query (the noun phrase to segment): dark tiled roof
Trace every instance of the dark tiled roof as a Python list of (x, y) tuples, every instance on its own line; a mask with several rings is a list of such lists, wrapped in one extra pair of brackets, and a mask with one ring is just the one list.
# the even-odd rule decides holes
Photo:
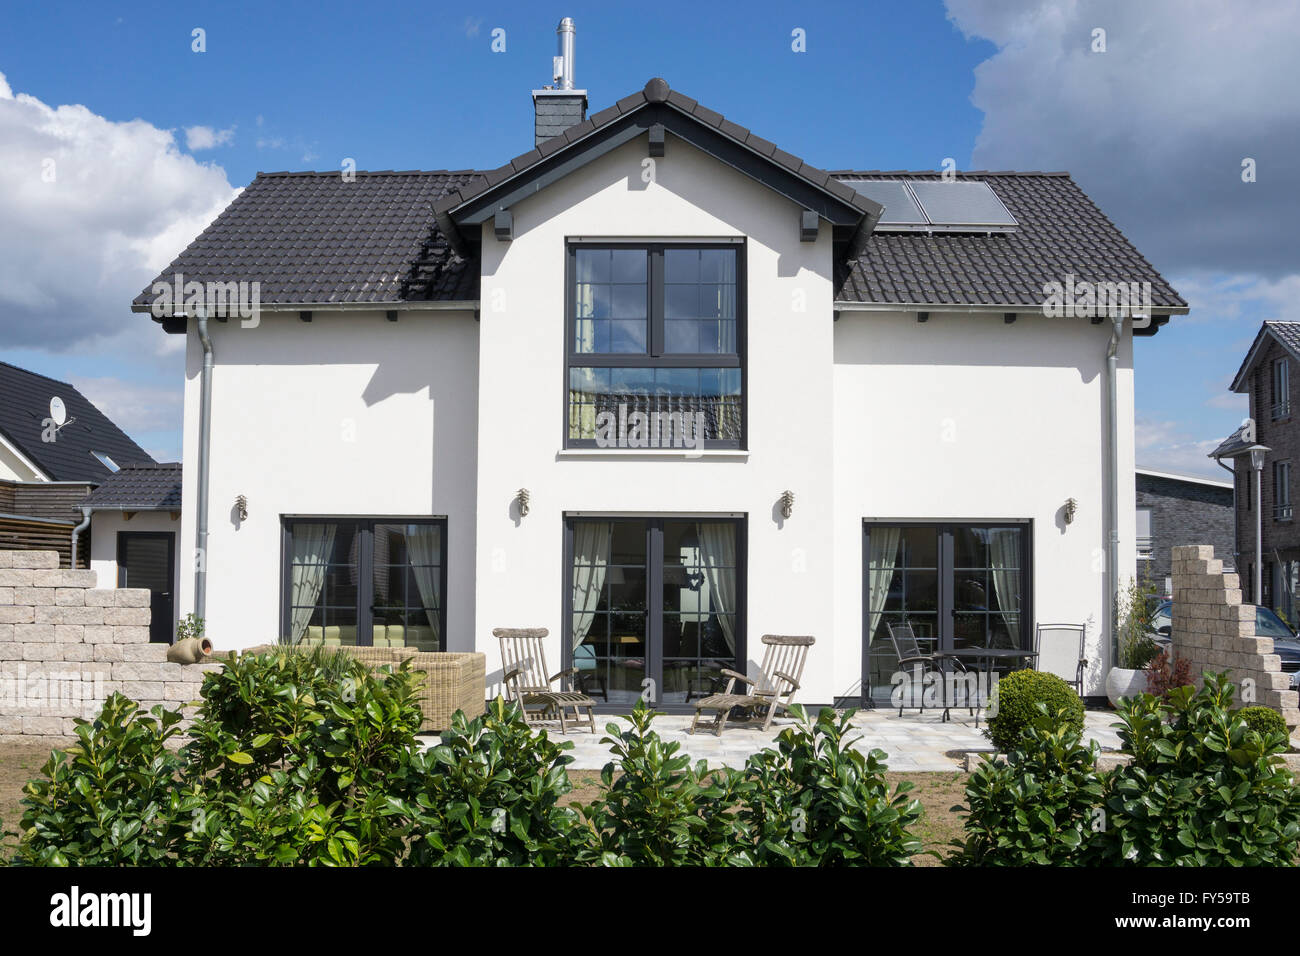
[[(453, 256), (434, 222), (432, 203), (452, 190), (482, 178), (473, 171), (358, 172), (350, 183), (337, 172), (261, 173), (156, 279), (170, 284), (177, 272), (188, 282), (259, 281), (262, 304), (390, 303), (425, 300), (474, 300), (478, 298), (478, 265)], [(146, 307), (153, 301), (152, 283), (132, 303), (137, 308)]]
[(1266, 338), (1270, 337), (1274, 339), (1298, 361), (1300, 361), (1300, 322), (1293, 322), (1274, 320), (1268, 320), (1263, 323), (1230, 386), (1230, 391), (1243, 392), (1247, 389), (1246, 376), (1257, 360), (1262, 351), (1262, 347)]
[(1247, 427), (1247, 423), (1243, 423), (1211, 453), (1208, 457), (1216, 458), (1233, 457), (1240, 454), (1250, 447), (1255, 443), (1245, 441), (1243, 436)]
[[(1154, 307), (1186, 308), (1186, 303), (1066, 173), (1012, 172), (966, 172), (958, 174), (958, 180), (986, 182), (1019, 223), (1013, 231), (989, 234), (896, 232), (873, 231), (861, 256), (837, 269), (837, 301), (907, 305), (948, 304), (991, 306), (1011, 305), (1041, 307), (1044, 300), (1043, 285), (1050, 281), (1063, 282), (1068, 274), (1077, 281), (1151, 282)], [(940, 172), (836, 171), (831, 174), (840, 179), (895, 179), (940, 181)]]
[[(389, 303), (478, 299), (479, 262), (460, 258), (450, 248), (435, 219), (456, 208), (647, 104), (664, 102), (868, 215), (879, 208), (840, 180), (851, 179), (941, 179), (939, 172), (822, 171), (679, 93), (651, 84), (505, 165), (490, 171), (357, 173), (356, 182), (344, 183), (340, 172), (261, 174), (163, 274), (162, 280), (182, 271), (188, 281), (260, 280), (263, 304)], [(1044, 283), (1073, 275), (1076, 281), (1152, 282), (1153, 306), (1184, 311), (1187, 305), (1066, 173), (966, 172), (959, 179), (987, 182), (1019, 223), (1013, 231), (989, 234), (872, 233), (855, 261), (837, 264), (835, 300), (868, 304), (1042, 308)], [(141, 310), (152, 300), (148, 289), (133, 304)]]
[[(91, 453), (97, 451), (106, 455), (120, 466), (137, 463), (155, 463), (151, 457), (71, 385), (0, 361), (0, 433), (52, 481), (101, 481), (114, 473)], [(42, 441), (43, 423), (49, 416), (50, 399), (55, 396), (62, 398), (68, 418), (53, 442)]]
[(484, 172), (483, 178), (463, 186), (435, 203), (436, 212), (442, 213), (471, 200), (541, 162), (554, 153), (601, 130), (623, 117), (652, 104), (665, 103), (775, 163), (866, 215), (879, 212), (879, 204), (834, 180), (826, 171), (813, 166), (683, 94), (670, 88), (661, 77), (648, 82), (644, 89), (626, 97), (528, 152), (522, 154), (497, 169)]
[(182, 466), (179, 462), (148, 465), (125, 466), (106, 480), (84, 499), (83, 505), (103, 510), (179, 511), (181, 507)]

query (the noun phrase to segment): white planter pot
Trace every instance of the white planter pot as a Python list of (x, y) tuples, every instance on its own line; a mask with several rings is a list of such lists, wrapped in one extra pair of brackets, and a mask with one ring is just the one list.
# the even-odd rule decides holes
[(1147, 691), (1147, 676), (1145, 670), (1138, 670), (1114, 667), (1108, 672), (1105, 683), (1108, 700), (1114, 708), (1120, 705), (1120, 699), (1126, 697), (1132, 697)]

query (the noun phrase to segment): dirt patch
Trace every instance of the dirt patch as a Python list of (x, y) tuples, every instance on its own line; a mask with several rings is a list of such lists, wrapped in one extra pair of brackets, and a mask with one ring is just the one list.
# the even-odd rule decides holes
[[(23, 787), (29, 780), (41, 776), (40, 771), (49, 758), (53, 746), (49, 744), (7, 743), (0, 745), (0, 830), (18, 830), (23, 809), (20, 801), (23, 795)], [(16, 842), (15, 838), (6, 836), (0, 839), (0, 856), (7, 858), (12, 854)]]

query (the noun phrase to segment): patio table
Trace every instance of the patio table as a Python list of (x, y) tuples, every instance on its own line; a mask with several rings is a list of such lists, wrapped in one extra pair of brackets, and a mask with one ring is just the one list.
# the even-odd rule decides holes
[[(995, 662), (1032, 660), (1038, 657), (1038, 652), (1012, 648), (967, 647), (935, 651), (932, 656), (937, 660), (952, 659), (961, 661), (972, 660), (983, 664), (983, 668), (977, 667), (977, 673), (984, 678), (983, 687), (991, 687), (991, 678)], [(944, 706), (944, 720), (948, 719), (951, 706), (956, 706), (956, 702), (951, 703), (947, 702), (947, 680), (943, 681)], [(979, 710), (982, 709), (983, 700), (982, 696), (977, 696), (975, 705), (976, 717), (976, 728), (979, 724)]]

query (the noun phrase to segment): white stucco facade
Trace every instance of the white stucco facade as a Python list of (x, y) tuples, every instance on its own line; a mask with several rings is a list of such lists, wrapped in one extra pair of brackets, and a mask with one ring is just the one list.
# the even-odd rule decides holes
[[(911, 313), (845, 311), (835, 320), (831, 229), (824, 222), (817, 242), (800, 242), (796, 204), (671, 136), (651, 183), (642, 180), (645, 143), (632, 141), (513, 206), (513, 240), (497, 241), (488, 222), (482, 237), (481, 312), (410, 311), (390, 323), (381, 312), (317, 311), (309, 324), (292, 313), (265, 313), (256, 329), (215, 322), (207, 602), (208, 633), (221, 648), (275, 641), (282, 616), (282, 526), (285, 516), (447, 517), (446, 649), (486, 652), (490, 682), (500, 666), (493, 626), (545, 626), (551, 630), (553, 671), (563, 660), (566, 515), (741, 516), (745, 522), (745, 613), (751, 670), (764, 632), (815, 635), (800, 698), (811, 703), (858, 695), (862, 676), (864, 520), (1025, 521), (1032, 537), (1032, 615), (1039, 620), (1089, 622), (1090, 666), (1084, 693), (1098, 693), (1107, 670), (1104, 514), (1107, 326), (1074, 319), (933, 312), (924, 325)], [(687, 457), (680, 452), (564, 449), (566, 242), (584, 239), (744, 241), (746, 448)], [(191, 320), (188, 339), (179, 616), (192, 608), (201, 349)], [(1119, 351), (1119, 474), (1133, 472), (1132, 347), (1127, 330)], [(1134, 491), (1131, 480), (1120, 482), (1121, 554), (1132, 555)], [(530, 492), (530, 513), (520, 517), (514, 498), (521, 487)], [(796, 496), (792, 516), (782, 517), (778, 500), (787, 489)], [(1067, 526), (1061, 510), (1069, 497), (1078, 501), (1077, 517)], [(237, 495), (247, 497), (248, 519), (233, 515)]]

